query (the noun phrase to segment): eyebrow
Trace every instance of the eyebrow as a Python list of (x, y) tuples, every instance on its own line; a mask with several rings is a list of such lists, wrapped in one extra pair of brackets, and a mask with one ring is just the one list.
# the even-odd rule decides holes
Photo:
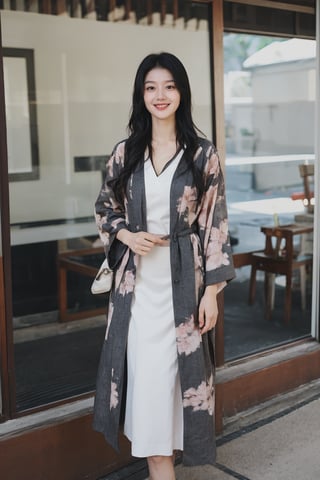
[[(148, 80), (148, 81), (143, 82), (146, 84), (149, 83), (157, 83), (157, 81)], [(173, 79), (169, 79), (171, 80), (166, 80), (164, 81), (165, 83), (174, 82), (175, 84), (175, 80)]]

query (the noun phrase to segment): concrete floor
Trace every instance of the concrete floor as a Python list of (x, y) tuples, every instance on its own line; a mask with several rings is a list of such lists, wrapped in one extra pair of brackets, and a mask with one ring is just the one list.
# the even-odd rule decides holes
[(319, 455), (320, 437), (320, 397), (302, 406), (251, 431), (240, 435), (218, 447), (217, 467), (184, 468), (180, 465), (176, 468), (177, 480), (230, 480), (234, 479), (245, 480), (320, 480), (320, 459)]
[(320, 400), (318, 399), (289, 414), (220, 447), (218, 461), (223, 465), (251, 480), (316, 480), (320, 478), (320, 460), (318, 452), (320, 441), (320, 434), (319, 430), (320, 422), (319, 416), (320, 410)]
[[(223, 436), (217, 439), (217, 466), (185, 467), (179, 464), (176, 468), (176, 480), (320, 480), (320, 458), (319, 454), (320, 438), (320, 378), (292, 391), (273, 398), (253, 408), (235, 415), (229, 423), (225, 424)], [(143, 459), (138, 468), (126, 469), (109, 475), (102, 480), (123, 480), (127, 479), (138, 480), (148, 480), (146, 463)]]

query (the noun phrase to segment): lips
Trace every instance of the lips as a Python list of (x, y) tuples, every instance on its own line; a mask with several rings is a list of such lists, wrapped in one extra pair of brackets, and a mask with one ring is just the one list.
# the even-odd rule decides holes
[(163, 110), (167, 108), (170, 104), (158, 104), (154, 105), (155, 107), (156, 108), (159, 110)]

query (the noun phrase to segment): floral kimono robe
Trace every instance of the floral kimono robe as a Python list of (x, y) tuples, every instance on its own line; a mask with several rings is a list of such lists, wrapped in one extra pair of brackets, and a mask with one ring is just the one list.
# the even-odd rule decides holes
[[(197, 202), (197, 191), (194, 185), (192, 174), (186, 167), (186, 162), (183, 155), (173, 176), (170, 195), (170, 250), (174, 320), (183, 405), (184, 431), (184, 444), (183, 461), (185, 465), (213, 464), (215, 460), (214, 401), (214, 336), (212, 331), (201, 336), (197, 325), (199, 301), (206, 285), (219, 283), (221, 289), (234, 275), (228, 232), (224, 181), (215, 147), (208, 140), (199, 138), (199, 147), (193, 159), (203, 173), (205, 181), (205, 192), (201, 202)], [(107, 182), (117, 176), (123, 165), (125, 142), (121, 142), (115, 148), (108, 162), (106, 179), (96, 203), (96, 220), (110, 266), (115, 268), (114, 282), (109, 299), (106, 336), (102, 351), (98, 373), (94, 412), (94, 428), (103, 433), (106, 439), (114, 448), (118, 450), (118, 437), (121, 402), (123, 395), (126, 347), (131, 308), (139, 257), (115, 238), (119, 229), (126, 228), (133, 232), (147, 231), (143, 160), (131, 177), (128, 183), (124, 210), (117, 203)]]

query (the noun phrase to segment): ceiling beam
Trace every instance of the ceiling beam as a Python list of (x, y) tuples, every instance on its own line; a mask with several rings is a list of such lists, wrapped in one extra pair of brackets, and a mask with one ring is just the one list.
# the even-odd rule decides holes
[(287, 2), (280, 2), (272, 0), (224, 0), (224, 2), (230, 2), (234, 4), (243, 4), (258, 7), (263, 7), (288, 11), (302, 13), (311, 14), (315, 14), (315, 7), (309, 6), (299, 5)]

